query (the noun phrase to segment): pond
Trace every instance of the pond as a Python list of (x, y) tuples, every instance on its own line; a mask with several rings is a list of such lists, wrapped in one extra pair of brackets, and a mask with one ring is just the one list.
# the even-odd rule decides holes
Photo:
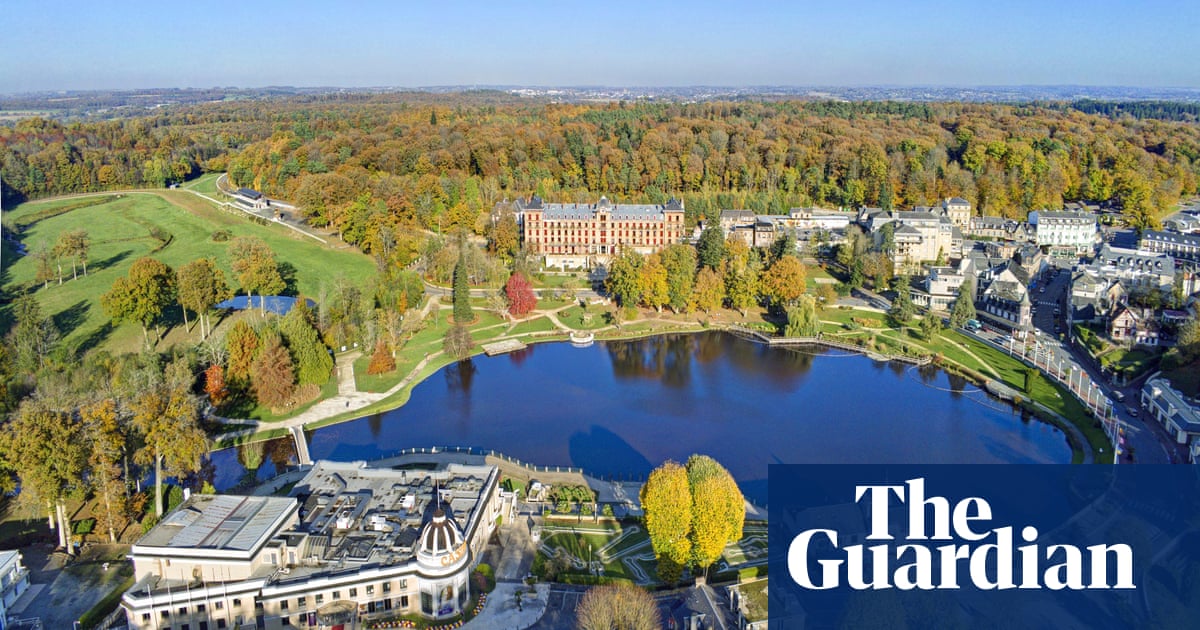
[[(640, 479), (667, 458), (683, 461), (692, 453), (706, 453), (726, 465), (750, 498), (765, 502), (767, 467), (773, 463), (1069, 463), (1072, 454), (1062, 431), (1029, 418), (962, 379), (933, 368), (881, 362), (862, 356), (810, 347), (792, 349), (772, 348), (716, 332), (601, 343), (582, 349), (563, 343), (536, 345), (519, 352), (448, 366), (415, 387), (408, 403), (399, 409), (316, 430), (309, 435), (311, 456), (341, 460), (376, 459), (410, 447), (467, 446), (495, 450), (532, 464), (578, 466), (595, 475)], [(247, 474), (235, 448), (213, 453), (211, 473), (219, 490), (230, 487)], [(257, 478), (268, 478), (295, 456), (289, 439), (267, 443)]]

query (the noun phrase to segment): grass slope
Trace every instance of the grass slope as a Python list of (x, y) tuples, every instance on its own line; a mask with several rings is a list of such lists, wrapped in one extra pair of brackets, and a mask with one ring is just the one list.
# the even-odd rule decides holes
[[(212, 234), (220, 229), (229, 232), (231, 239), (240, 236), (258, 236), (274, 250), (280, 262), (293, 268), (294, 282), (291, 291), (315, 297), (322, 287), (330, 287), (339, 276), (356, 285), (374, 275), (374, 265), (366, 255), (346, 250), (334, 250), (279, 226), (254, 224), (245, 217), (217, 210), (208, 202), (184, 191), (166, 191), (154, 194), (128, 194), (105, 203), (50, 216), (29, 225), (18, 237), (31, 251), (42, 243), (51, 248), (61, 232), (79, 228), (87, 229), (91, 242), (87, 277), (70, 280), (70, 265), (64, 265), (67, 281), (45, 287), (34, 285), (36, 262), (29, 256), (19, 259), (5, 269), (6, 289), (14, 293), (25, 287), (33, 287), (45, 313), (53, 317), (69, 348), (81, 349), (102, 346), (116, 352), (136, 350), (141, 340), (140, 326), (127, 324), (111, 329), (99, 299), (137, 258), (149, 255), (175, 268), (199, 258), (213, 257), (224, 271), (228, 282), (237, 289), (230, 265), (227, 242), (213, 241)], [(59, 200), (48, 202), (22, 204), (6, 214), (6, 223), (12, 225), (49, 208), (58, 207), (78, 200)], [(9, 329), (8, 312), (0, 312), (0, 331)], [(170, 235), (165, 243), (151, 234)], [(167, 316), (179, 318), (178, 308)]]

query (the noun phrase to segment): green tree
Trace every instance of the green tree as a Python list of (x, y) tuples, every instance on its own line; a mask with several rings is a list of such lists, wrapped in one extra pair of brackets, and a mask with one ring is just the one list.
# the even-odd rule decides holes
[(32, 376), (43, 366), (59, 336), (51, 318), (42, 316), (40, 303), (34, 295), (25, 294), (14, 300), (13, 308), (14, 326), (7, 336), (8, 345), (10, 349), (13, 373)]
[(790, 230), (785, 230), (782, 234), (773, 241), (770, 247), (770, 258), (773, 264), (781, 259), (785, 256), (796, 256), (797, 250), (797, 242), (794, 233)]
[(974, 304), (974, 281), (970, 278), (966, 278), (959, 289), (958, 294), (952, 306), (949, 321), (954, 328), (961, 328), (970, 320), (975, 318), (977, 313)]
[(785, 254), (770, 267), (762, 277), (762, 293), (776, 306), (782, 308), (792, 305), (806, 290), (806, 269), (802, 262), (793, 255)]
[(581, 630), (659, 630), (663, 626), (656, 601), (644, 589), (632, 584), (622, 583), (616, 584), (595, 586), (587, 590), (579, 601), (576, 611), (576, 629)]
[(452, 290), (453, 314), (455, 322), (463, 324), (470, 324), (474, 318), (470, 302), (470, 297), (465, 259), (465, 239), (460, 238), (458, 260), (454, 267), (453, 273)]
[(786, 312), (787, 322), (784, 334), (788, 337), (816, 337), (820, 331), (820, 322), (817, 312), (817, 306), (815, 297), (806, 294), (800, 296), (795, 306), (789, 308)]
[(687, 469), (673, 461), (668, 461), (652, 471), (640, 492), (640, 501), (643, 509), (646, 528), (659, 565), (659, 575), (665, 582), (674, 583), (679, 579), (683, 568), (691, 559), (692, 498), (689, 486)]
[(100, 528), (107, 532), (111, 543), (117, 543), (117, 532), (123, 528), (126, 502), (126, 486), (122, 477), (122, 463), (126, 454), (127, 439), (122, 430), (116, 403), (109, 398), (80, 407), (80, 416), (84, 429), (90, 438), (89, 473), (95, 493), (99, 496), (102, 509), (98, 519)]
[(142, 328), (144, 340), (148, 342), (148, 328), (153, 325), (156, 332), (156, 339), (160, 336), (159, 323), (166, 308), (176, 301), (175, 273), (165, 264), (148, 256), (134, 261), (126, 277), (117, 278), (109, 292), (101, 296), (101, 303), (114, 322), (130, 321), (139, 323)]
[(310, 384), (321, 385), (328, 381), (334, 367), (334, 362), (327, 347), (321, 341), (313, 322), (313, 318), (305, 300), (301, 298), (295, 304), (291, 310), (280, 320), (279, 329), (293, 362), (295, 369), (297, 383), (302, 386)]
[(256, 294), (260, 296), (260, 308), (265, 308), (265, 300), (261, 298), (268, 295), (278, 295), (287, 287), (281, 273), (274, 253), (267, 244), (257, 237), (237, 237), (230, 244), (231, 265), (240, 285), (248, 298)]
[(722, 553), (727, 544), (736, 542), (742, 537), (745, 512), (744, 498), (734, 479), (724, 467), (708, 456), (694, 454), (688, 460), (686, 467), (687, 480), (692, 500), (692, 513), (690, 533), (692, 562), (702, 570), (706, 570)]
[(723, 232), (719, 224), (710, 221), (710, 225), (703, 230), (697, 244), (697, 255), (700, 265), (716, 270), (725, 256), (725, 241)]
[(920, 321), (919, 326), (923, 337), (928, 341), (932, 341), (934, 337), (940, 333), (942, 329), (942, 323), (941, 318), (932, 311), (928, 311)]
[(900, 276), (896, 278), (895, 286), (895, 290), (897, 294), (888, 313), (899, 325), (907, 324), (911, 319), (915, 311), (915, 307), (911, 298), (911, 292), (907, 276)]
[(706, 313), (711, 313), (720, 309), (724, 298), (724, 280), (719, 271), (703, 266), (696, 277), (692, 300), (695, 306)]
[(684, 244), (674, 244), (664, 249), (660, 255), (663, 265), (666, 269), (668, 303), (675, 313), (680, 313), (686, 310), (690, 305), (696, 277), (697, 261), (696, 250), (691, 246)]
[(641, 300), (642, 283), (640, 277), (640, 271), (646, 260), (638, 253), (631, 249), (627, 249), (611, 261), (605, 281), (606, 290), (613, 296), (622, 307), (636, 306)]
[(210, 257), (191, 261), (180, 268), (176, 274), (176, 282), (178, 289), (178, 300), (182, 308), (186, 328), (187, 324), (187, 309), (196, 313), (200, 327), (201, 339), (205, 339), (211, 329), (206, 327), (210, 309), (215, 305), (232, 297), (232, 291), (226, 282), (223, 272)]

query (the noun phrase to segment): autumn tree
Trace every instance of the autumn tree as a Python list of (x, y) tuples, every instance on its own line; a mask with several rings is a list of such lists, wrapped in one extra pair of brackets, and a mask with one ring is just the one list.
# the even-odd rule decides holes
[(528, 281), (522, 273), (514, 272), (507, 281), (504, 289), (507, 300), (509, 313), (514, 317), (521, 318), (536, 308), (537, 299)]
[(0, 451), (5, 461), (21, 481), (22, 493), (34, 498), (47, 508), (51, 529), (57, 529), (60, 546), (65, 547), (70, 555), (75, 555), (69, 539), (70, 523), (64, 502), (70, 497), (79, 497), (84, 491), (84, 474), (87, 456), (81, 424), (70, 413), (53, 410), (36, 403), (23, 404), (14, 419), (5, 424), (0, 435)]
[(229, 398), (229, 393), (225, 378), (225, 369), (219, 364), (212, 364), (204, 371), (204, 391), (208, 395), (210, 403), (215, 407), (219, 407)]
[(60, 234), (53, 249), (54, 255), (61, 263), (63, 257), (71, 259), (73, 280), (78, 278), (78, 266), (82, 266), (86, 277), (87, 258), (90, 245), (90, 241), (87, 231), (82, 229), (75, 229)]
[(686, 463), (686, 474), (692, 500), (692, 513), (690, 533), (691, 543), (691, 561), (704, 572), (719, 557), (727, 544), (737, 542), (742, 537), (745, 514), (745, 502), (742, 494), (733, 478), (725, 468), (708, 456), (693, 454)]
[(98, 519), (100, 529), (107, 532), (111, 544), (117, 542), (117, 532), (123, 528), (126, 503), (126, 488), (122, 475), (122, 463), (126, 454), (127, 439), (122, 429), (116, 403), (110, 398), (82, 406), (79, 411), (82, 424), (90, 439), (90, 452), (88, 460), (88, 468), (94, 492), (99, 497), (102, 509)]
[(806, 268), (800, 260), (791, 254), (784, 254), (763, 274), (762, 283), (762, 292), (772, 303), (778, 307), (784, 308), (793, 304), (806, 290)]
[(470, 357), (474, 342), (468, 328), (464, 325), (455, 323), (447, 332), (443, 342), (443, 349), (446, 354), (455, 360), (462, 361)]
[(622, 583), (596, 586), (588, 589), (580, 599), (576, 611), (576, 629), (581, 630), (659, 630), (663, 626), (656, 601), (643, 589), (633, 584)]
[(387, 342), (381, 338), (376, 344), (368, 365), (367, 372), (370, 375), (377, 375), (393, 372), (396, 368), (396, 364), (391, 352), (389, 351)]
[(489, 251), (498, 256), (503, 260), (510, 261), (516, 257), (520, 247), (520, 237), (519, 228), (514, 214), (510, 208), (504, 208), (498, 219), (491, 224), (488, 233), (488, 245)]
[(155, 515), (161, 518), (164, 507), (162, 488), (163, 480), (168, 476), (181, 477), (199, 469), (201, 459), (208, 450), (208, 439), (199, 424), (197, 408), (194, 400), (187, 388), (164, 379), (140, 393), (131, 403), (133, 424), (141, 434), (143, 446), (135, 455), (135, 462), (154, 466), (155, 490)]
[(261, 338), (262, 347), (253, 363), (250, 378), (253, 390), (259, 403), (273, 409), (283, 408), (290, 400), (294, 391), (295, 378), (293, 362), (279, 335), (272, 331), (267, 331)]
[(117, 278), (109, 292), (101, 296), (101, 303), (114, 322), (137, 322), (142, 328), (144, 341), (148, 342), (148, 327), (154, 326), (157, 339), (160, 335), (159, 323), (166, 308), (176, 301), (175, 275), (169, 266), (153, 258), (141, 257), (133, 263), (126, 277)]
[(950, 318), (951, 325), (956, 328), (961, 328), (970, 320), (975, 318), (977, 314), (974, 304), (974, 280), (967, 277), (959, 288), (958, 293), (951, 309)]
[(658, 562), (659, 577), (669, 583), (677, 582), (685, 565), (691, 560), (692, 548), (691, 532), (693, 508), (687, 469), (673, 461), (667, 461), (650, 473), (640, 492), (640, 500), (644, 513), (645, 526)]
[(662, 308), (670, 298), (667, 269), (662, 263), (660, 254), (653, 254), (645, 259), (638, 272), (638, 285), (642, 303), (649, 307), (661, 312)]
[(196, 313), (200, 325), (201, 339), (206, 339), (212, 327), (205, 328), (210, 309), (217, 304), (232, 297), (232, 291), (226, 282), (224, 274), (211, 257), (191, 261), (177, 270), (176, 279), (178, 290), (178, 300), (182, 309), (186, 328), (187, 324), (187, 313), (189, 309)]
[(280, 294), (286, 287), (275, 255), (268, 245), (259, 238), (246, 236), (234, 239), (229, 246), (232, 268), (237, 277), (239, 283), (248, 298), (256, 294), (260, 296), (260, 307), (265, 307), (265, 300), (261, 297)]
[(243, 319), (236, 322), (226, 335), (225, 342), (228, 355), (228, 378), (244, 383), (250, 381), (250, 375), (262, 344), (258, 333)]
[(297, 300), (293, 307), (279, 322), (279, 329), (293, 362), (297, 382), (300, 386), (311, 384), (319, 385), (328, 381), (335, 365), (328, 348), (321, 342), (318, 332), (314, 326), (314, 318), (304, 299)]
[(704, 267), (698, 273), (695, 281), (692, 300), (696, 307), (707, 313), (711, 313), (720, 309), (724, 298), (724, 281), (719, 272), (709, 267)]

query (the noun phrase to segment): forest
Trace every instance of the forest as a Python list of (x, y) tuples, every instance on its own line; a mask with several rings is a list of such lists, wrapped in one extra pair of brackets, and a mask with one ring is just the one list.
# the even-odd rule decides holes
[(967, 198), (981, 214), (1023, 218), (1030, 209), (1057, 208), (1072, 200), (1108, 201), (1123, 210), (1131, 226), (1152, 228), (1183, 197), (1196, 194), (1200, 166), (1200, 131), (1191, 108), (1167, 103), (1053, 103), (1024, 105), (819, 101), (559, 104), (525, 101), (497, 92), (454, 94), (355, 95), (193, 105), (168, 108), (154, 116), (70, 124), (34, 117), (0, 128), (4, 203), (74, 192), (168, 185), (210, 171), (228, 171), (234, 182), (297, 203), (315, 225), (331, 227), (367, 253), (388, 246), (396, 231), (416, 227), (446, 233), (460, 227), (483, 234), (495, 202), (535, 193), (550, 201), (587, 202), (603, 194), (622, 202), (661, 202), (672, 196), (684, 199), (690, 222), (719, 209), (744, 208), (763, 213), (785, 213), (789, 207), (908, 207), (955, 195)]

